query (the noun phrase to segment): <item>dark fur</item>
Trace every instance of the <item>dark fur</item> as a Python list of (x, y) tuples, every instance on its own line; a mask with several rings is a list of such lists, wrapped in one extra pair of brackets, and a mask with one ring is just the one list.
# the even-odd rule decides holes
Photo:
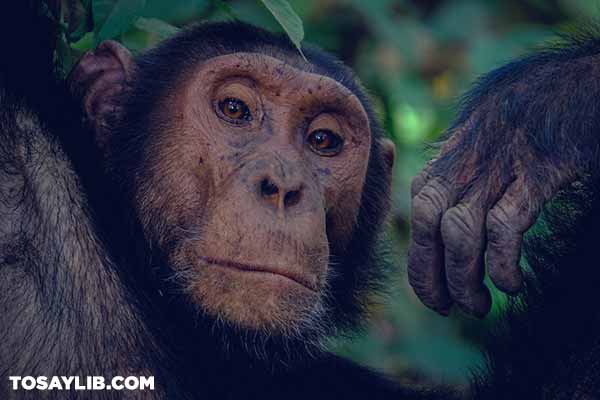
[[(600, 95), (600, 37), (593, 27), (576, 35), (565, 36), (553, 46), (507, 64), (481, 77), (470, 91), (462, 98), (459, 116), (448, 130), (446, 136), (450, 136), (457, 127), (468, 126), (466, 135), (461, 135), (461, 143), (438, 160), (435, 165), (434, 175), (447, 170), (451, 176), (458, 176), (465, 167), (460, 161), (462, 152), (465, 148), (476, 154), (475, 169), (471, 186), (488, 186), (477, 182), (486, 182), (492, 179), (500, 179), (503, 186), (507, 186), (513, 179), (514, 161), (510, 154), (517, 154), (512, 136), (522, 133), (525, 141), (535, 151), (530, 155), (531, 161), (540, 165), (537, 170), (527, 168), (528, 178), (543, 191), (553, 177), (548, 175), (549, 171), (548, 165), (583, 170), (587, 168), (597, 169), (600, 156), (597, 134), (600, 129), (600, 103), (592, 100)], [(512, 131), (514, 135), (486, 134), (496, 131)], [(478, 141), (481, 132), (485, 132), (488, 140)], [(497, 177), (490, 177), (485, 170), (501, 175)], [(497, 167), (488, 168), (491, 163)]]
[[(223, 24), (195, 27), (139, 58), (140, 72), (131, 93), (115, 148), (120, 151), (113, 169), (121, 171), (120, 191), (111, 190), (95, 167), (91, 139), (79, 125), (78, 115), (60, 86), (47, 74), (46, 90), (37, 92), (16, 67), (0, 69), (3, 90), (0, 96), (0, 348), (0, 397), (39, 398), (39, 392), (9, 392), (7, 375), (111, 375), (132, 373), (155, 376), (159, 389), (152, 398), (395, 398), (446, 399), (453, 395), (439, 391), (419, 393), (400, 388), (378, 374), (310, 346), (311, 355), (302, 342), (283, 342), (264, 336), (255, 340), (247, 333), (238, 338), (228, 327), (216, 327), (205, 315), (193, 320), (187, 305), (179, 302), (176, 289), (149, 277), (148, 266), (156, 266), (159, 277), (166, 278), (170, 273), (161, 263), (161, 253), (138, 243), (138, 251), (130, 251), (130, 235), (138, 235), (135, 218), (127, 229), (123, 227), (121, 216), (130, 220), (127, 185), (133, 173), (144, 174), (139, 169), (141, 152), (152, 130), (147, 117), (156, 101), (178, 76), (201, 59), (237, 51), (261, 51), (335, 79), (356, 93), (368, 110), (374, 138), (383, 135), (366, 97), (350, 70), (317, 49), (304, 49), (311, 66), (302, 61), (288, 40), (245, 25)], [(598, 269), (575, 271), (570, 262), (591, 260), (597, 217), (559, 233), (566, 243), (558, 255), (540, 241), (531, 252), (533, 269), (539, 270), (541, 264), (552, 267), (552, 272), (545, 271), (523, 300), (530, 304), (525, 318), (518, 307), (509, 313), (510, 336), (506, 332), (489, 348), (501, 350), (491, 359), (493, 374), (474, 387), (479, 398), (523, 398), (574, 392), (598, 394), (595, 372), (598, 313), (592, 298)], [(355, 328), (363, 316), (364, 298), (380, 285), (375, 243), (389, 193), (383, 175), (383, 161), (373, 145), (357, 231), (347, 253), (332, 247), (333, 260), (345, 270), (333, 283), (329, 335)], [(22, 1), (21, 12), (9, 15), (33, 21), (31, 38), (50, 31), (44, 18), (32, 17), (32, 2)], [(140, 393), (80, 392), (46, 393), (57, 398), (117, 398)], [(46, 53), (33, 64), (41, 70), (52, 71), (52, 58)], [(577, 252), (567, 246), (582, 235)], [(472, 95), (473, 106), (485, 88)], [(594, 206), (590, 206), (591, 215), (598, 215)]]
[(583, 183), (575, 183), (550, 204), (543, 213), (542, 221), (528, 233), (525, 244), (525, 254), (531, 271), (527, 280), (526, 293), (513, 301), (496, 332), (488, 341), (487, 351), (488, 361), (488, 371), (477, 378), (474, 387), (475, 397), (479, 399), (577, 399), (599, 398), (600, 394), (600, 311), (598, 307), (597, 291), (600, 284), (600, 271), (596, 254), (600, 229), (600, 203), (597, 189), (599, 185), (597, 178), (588, 178)]

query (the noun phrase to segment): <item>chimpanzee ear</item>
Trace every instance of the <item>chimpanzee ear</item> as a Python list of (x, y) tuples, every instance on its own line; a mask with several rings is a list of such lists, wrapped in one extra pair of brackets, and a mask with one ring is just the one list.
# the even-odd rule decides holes
[(73, 69), (67, 80), (71, 93), (81, 102), (82, 108), (88, 121), (95, 132), (97, 144), (102, 151), (108, 142), (115, 123), (119, 117), (122, 110), (122, 98), (128, 87), (135, 69), (135, 65), (132, 55), (125, 47), (114, 41), (104, 41), (92, 52), (87, 52)]
[(386, 138), (380, 139), (380, 144), (382, 156), (384, 160), (386, 168), (386, 173), (388, 181), (391, 183), (392, 178), (393, 170), (396, 154), (396, 148), (394, 143), (390, 139)]

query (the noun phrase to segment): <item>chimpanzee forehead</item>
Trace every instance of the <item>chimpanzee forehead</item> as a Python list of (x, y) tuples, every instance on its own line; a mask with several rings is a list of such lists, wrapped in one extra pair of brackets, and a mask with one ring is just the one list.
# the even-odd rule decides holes
[(296, 96), (301, 95), (318, 98), (331, 103), (338, 103), (345, 108), (352, 110), (359, 116), (368, 119), (367, 114), (359, 98), (349, 89), (334, 79), (318, 73), (307, 63), (301, 68), (286, 61), (266, 54), (246, 52), (239, 52), (213, 57), (202, 62), (191, 79), (196, 80), (198, 85), (203, 85), (231, 77), (246, 77), (252, 79), (271, 92)]

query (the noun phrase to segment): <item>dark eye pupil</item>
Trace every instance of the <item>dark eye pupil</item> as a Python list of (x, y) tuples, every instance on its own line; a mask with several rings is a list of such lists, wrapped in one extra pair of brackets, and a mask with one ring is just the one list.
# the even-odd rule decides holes
[(316, 130), (310, 134), (308, 141), (312, 149), (322, 155), (330, 155), (330, 156), (338, 154), (341, 150), (343, 142), (342, 138), (333, 132), (328, 130)]
[(327, 141), (328, 137), (327, 133), (320, 131), (322, 132), (317, 132), (315, 135), (315, 140), (317, 144), (322, 144)]
[(238, 99), (232, 98), (228, 98), (219, 103), (219, 107), (222, 113), (227, 117), (231, 119), (238, 120), (250, 121), (252, 118), (250, 111), (247, 105), (242, 101)]
[(228, 102), (228, 110), (229, 112), (234, 114), (238, 112), (240, 108), (239, 109), (239, 105), (235, 102), (232, 101)]

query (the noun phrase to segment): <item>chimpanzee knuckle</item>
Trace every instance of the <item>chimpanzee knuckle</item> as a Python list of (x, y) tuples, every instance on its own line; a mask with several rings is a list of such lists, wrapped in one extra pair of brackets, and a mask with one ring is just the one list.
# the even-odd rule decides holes
[(417, 233), (423, 231), (429, 231), (431, 227), (432, 227), (438, 224), (441, 213), (441, 211), (435, 211), (433, 205), (427, 200), (419, 200), (413, 202), (412, 213), (412, 229), (413, 233)]
[[(510, 216), (516, 214), (516, 211), (513, 206), (508, 206), (504, 204), (507, 200), (506, 198), (502, 198), (503, 201), (498, 203), (496, 206), (491, 209), (488, 215), (491, 217), (494, 222), (504, 226), (509, 227), (508, 221), (510, 220)], [(507, 210), (508, 207), (510, 207), (511, 211)]]
[(515, 234), (515, 229), (510, 224), (508, 215), (503, 207), (495, 207), (488, 213), (486, 225), (488, 234), (487, 237), (488, 242), (495, 244), (500, 244), (508, 239), (505, 238)]
[(441, 244), (441, 238), (439, 230), (440, 216), (435, 218), (431, 215), (426, 213), (422, 214), (417, 213), (413, 215), (411, 226), (411, 244), (415, 246), (415, 250), (419, 250), (422, 252), (428, 252), (432, 251), (437, 241)]
[(423, 177), (423, 172), (422, 172), (414, 178), (411, 182), (411, 198), (414, 198), (422, 189), (422, 188), (425, 184), (426, 180), (424, 176)]
[(448, 203), (448, 196), (446, 191), (437, 184), (429, 184), (420, 191), (418, 195), (413, 198), (413, 211), (414, 215), (417, 215), (419, 220), (427, 221), (433, 223), (439, 223), (439, 219), (446, 208)]
[(419, 194), (419, 193), (431, 179), (431, 176), (427, 170), (423, 170), (412, 180), (411, 185), (411, 198), (412, 198)]
[(444, 209), (448, 208), (450, 200), (450, 195), (451, 189), (446, 181), (441, 178), (436, 178), (429, 183), (424, 187), (422, 191), (424, 196), (429, 197), (434, 204), (440, 209)]
[(477, 222), (469, 208), (463, 205), (459, 205), (448, 210), (442, 218), (441, 229), (442, 235), (444, 242), (447, 246), (451, 244), (455, 248), (466, 249), (472, 248), (474, 241), (478, 243), (482, 233), (480, 228), (476, 226)]

